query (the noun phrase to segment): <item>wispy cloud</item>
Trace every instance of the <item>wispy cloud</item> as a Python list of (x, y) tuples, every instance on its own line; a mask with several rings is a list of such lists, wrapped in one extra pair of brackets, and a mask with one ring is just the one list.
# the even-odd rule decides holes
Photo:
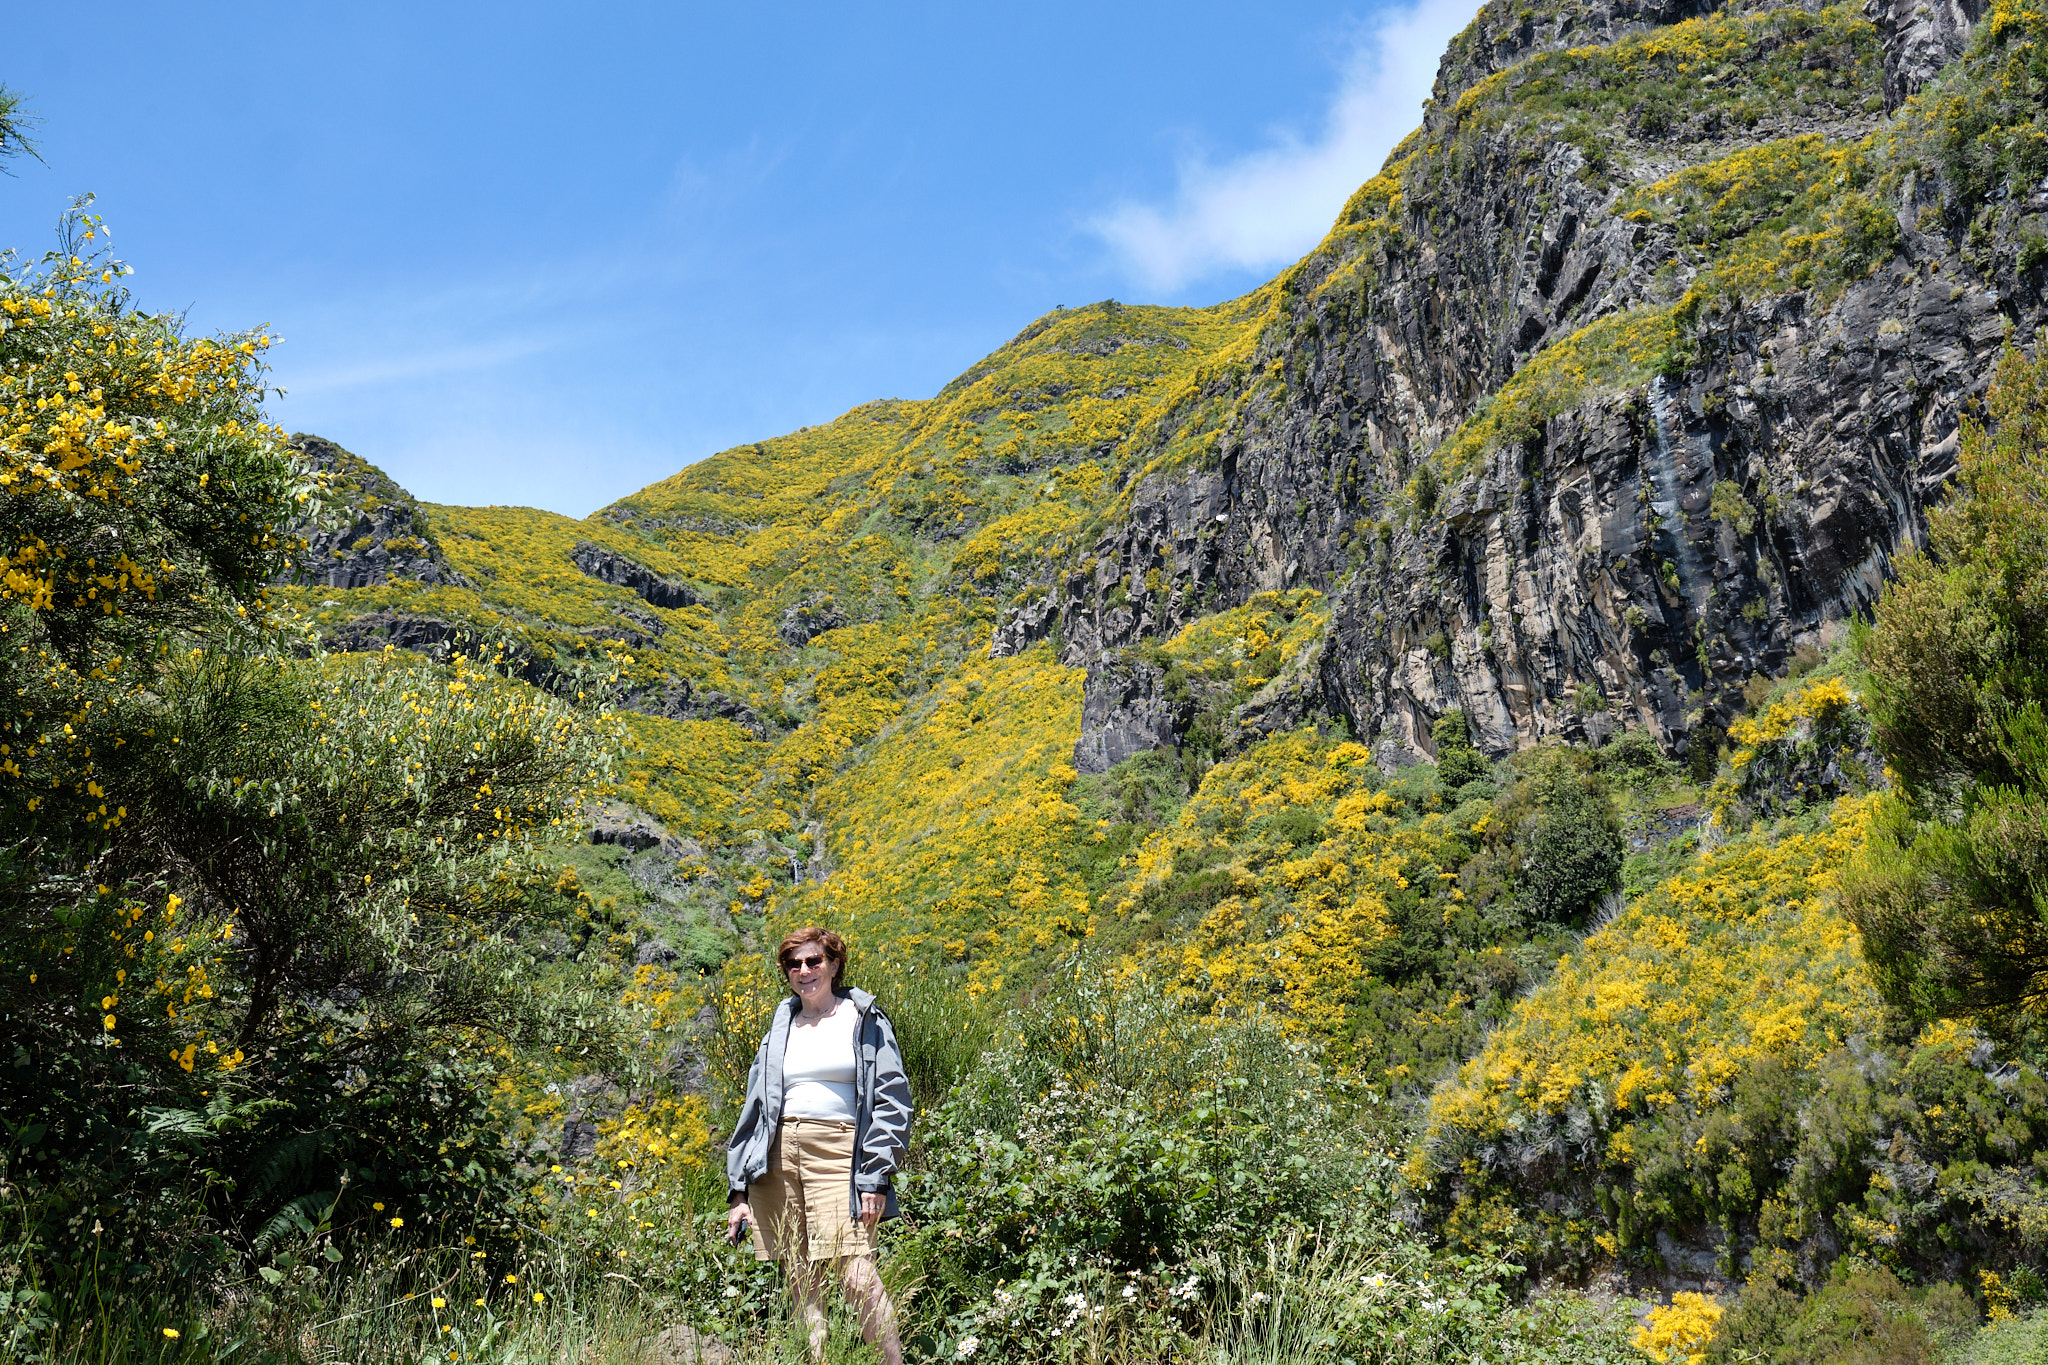
[(435, 348), (340, 359), (327, 366), (295, 372), (289, 392), (299, 396), (319, 395), (366, 385), (380, 385), (398, 381), (414, 382), (462, 373), (494, 369), (561, 347), (562, 337), (536, 330), (513, 337), (502, 337)]
[(1196, 154), (1179, 165), (1177, 191), (1166, 205), (1122, 202), (1087, 223), (1146, 287), (1169, 293), (1222, 268), (1272, 268), (1297, 258), (1321, 239), (1348, 196), (1377, 170), (1386, 155), (1417, 124), (1445, 45), (1476, 13), (1476, 0), (1421, 0), (1411, 8), (1392, 9), (1362, 37), (1345, 66), (1318, 136), (1281, 131), (1268, 147), (1218, 163)]

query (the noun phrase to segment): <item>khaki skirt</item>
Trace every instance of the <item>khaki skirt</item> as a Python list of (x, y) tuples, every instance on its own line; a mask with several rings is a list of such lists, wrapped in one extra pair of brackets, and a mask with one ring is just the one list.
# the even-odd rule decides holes
[(748, 1188), (755, 1253), (759, 1260), (774, 1261), (788, 1257), (813, 1263), (874, 1254), (878, 1242), (876, 1231), (858, 1222), (858, 1205), (850, 1202), (855, 1135), (852, 1122), (785, 1117), (772, 1148), (767, 1172)]

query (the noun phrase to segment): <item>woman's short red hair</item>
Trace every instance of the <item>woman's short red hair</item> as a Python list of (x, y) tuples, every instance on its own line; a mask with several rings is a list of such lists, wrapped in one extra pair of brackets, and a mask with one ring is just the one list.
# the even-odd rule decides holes
[(835, 964), (834, 985), (839, 985), (847, 960), (847, 949), (844, 939), (836, 932), (819, 926), (810, 926), (794, 930), (784, 937), (777, 950), (777, 963), (785, 972), (789, 967), (795, 950), (802, 946), (813, 943), (818, 944), (829, 960)]

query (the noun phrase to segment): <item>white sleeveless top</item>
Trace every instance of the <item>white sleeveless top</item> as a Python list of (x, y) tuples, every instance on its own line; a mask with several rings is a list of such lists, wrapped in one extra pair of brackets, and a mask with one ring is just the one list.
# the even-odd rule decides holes
[(815, 1024), (802, 1022), (800, 1013), (789, 1029), (784, 1060), (783, 1117), (854, 1121), (855, 1073), (854, 1038), (860, 1012), (850, 999), (841, 999), (833, 1013)]

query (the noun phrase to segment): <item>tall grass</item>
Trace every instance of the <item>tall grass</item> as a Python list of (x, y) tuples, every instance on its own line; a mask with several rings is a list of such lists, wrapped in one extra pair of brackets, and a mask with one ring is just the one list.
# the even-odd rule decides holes
[[(1219, 1022), (1189, 1011), (1159, 985), (1081, 959), (1066, 965), (1032, 1004), (998, 1016), (940, 977), (871, 980), (893, 1011), (926, 1116), (904, 1188), (906, 1219), (885, 1233), (883, 1265), (913, 1358), (977, 1365), (1089, 1365), (1111, 1361), (1270, 1365), (1629, 1360), (1626, 1310), (1575, 1296), (1515, 1303), (1517, 1268), (1490, 1258), (1444, 1256), (1408, 1232), (1393, 1183), (1396, 1114), (1258, 1018)], [(184, 1298), (115, 1287), (51, 1322), (33, 1320), (38, 1268), (26, 1254), (0, 1258), (0, 1307), (16, 1305), (13, 1359), (37, 1365), (190, 1365), (210, 1360), (285, 1365), (575, 1362), (579, 1365), (806, 1365), (809, 1355), (776, 1269), (723, 1241), (723, 1163), (700, 1156), (642, 1168), (610, 1161), (538, 1173), (519, 1206), (519, 1242), (508, 1248), (334, 1241), (319, 1227), (253, 1275), (195, 1284)], [(835, 1365), (873, 1365), (876, 1356), (837, 1304), (825, 1357)], [(722, 1027), (752, 1052), (760, 1013), (738, 996)]]

